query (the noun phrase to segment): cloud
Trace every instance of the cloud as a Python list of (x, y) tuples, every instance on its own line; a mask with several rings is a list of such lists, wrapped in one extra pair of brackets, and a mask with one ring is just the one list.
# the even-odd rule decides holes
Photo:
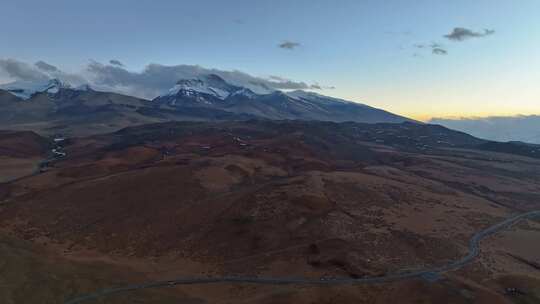
[(55, 78), (75, 86), (83, 84), (89, 84), (97, 90), (110, 91), (151, 99), (169, 90), (179, 79), (191, 79), (214, 73), (233, 85), (246, 87), (258, 93), (267, 93), (277, 90), (311, 89), (315, 90), (329, 88), (316, 83), (310, 84), (305, 82), (292, 80), (279, 76), (259, 77), (235, 70), (224, 70), (207, 68), (196, 65), (177, 65), (169, 66), (157, 64), (149, 64), (141, 71), (130, 71), (114, 62), (104, 64), (96, 61), (90, 61), (79, 73), (67, 73), (54, 66), (42, 61), (32, 65), (15, 59), (0, 59), (0, 75), (2, 79), (29, 81), (45, 81)]
[[(452, 41), (460, 42), (468, 39), (475, 38), (480, 38), (495, 34), (495, 30), (484, 29), (482, 32), (476, 32), (472, 30), (465, 28), (459, 27), (455, 27), (450, 34), (442, 36), (445, 38)], [(417, 49), (431, 49), (431, 53), (434, 55), (447, 55), (449, 50), (441, 44), (436, 42), (432, 42), (431, 44), (427, 44), (421, 43), (413, 44), (413, 47)]]
[(428, 123), (439, 124), (457, 130), (462, 131), (481, 138), (498, 141), (519, 141), (540, 144), (540, 115), (520, 115), (516, 116), (497, 116), (474, 118), (457, 118), (453, 119), (445, 118), (433, 118)]
[(301, 44), (297, 42), (287, 41), (285, 41), (278, 45), (279, 48), (285, 49), (292, 50), (300, 46), (301, 46)]
[(267, 78), (253, 76), (243, 72), (234, 70), (230, 71), (206, 68), (196, 65), (182, 65), (168, 66), (157, 64), (150, 64), (145, 67), (143, 71), (137, 72), (130, 71), (122, 67), (91, 61), (87, 67), (87, 73), (94, 84), (100, 87), (110, 90), (147, 98), (153, 98), (165, 92), (173, 86), (178, 80), (196, 78), (204, 75), (215, 74), (221, 77), (228, 82), (235, 85), (247, 87), (256, 92), (265, 92), (282, 89), (282, 90), (305, 89), (317, 89), (318, 85), (310, 84), (291, 80), (277, 76), (271, 76)]
[(455, 41), (460, 42), (468, 39), (475, 38), (480, 38), (485, 37), (491, 35), (492, 35), (496, 32), (493, 30), (485, 29), (481, 32), (476, 32), (472, 30), (465, 28), (459, 27), (457, 27), (452, 30), (452, 32), (446, 35), (443, 36), (451, 41)]
[(437, 47), (433, 48), (432, 49), (432, 54), (437, 55), (447, 55), (448, 53), (448, 51), (444, 49)]
[(43, 61), (39, 61), (35, 63), (35, 66), (39, 69), (46, 72), (54, 72), (58, 71), (58, 69), (57, 67), (47, 63)]
[[(419, 49), (431, 49), (431, 53), (435, 55), (446, 55), (449, 53), (448, 52), (441, 43), (432, 42), (431, 44), (414, 44), (413, 47)], [(413, 57), (421, 57), (418, 53), (414, 53)]]
[(8, 76), (9, 80), (20, 81), (38, 81), (40, 82), (55, 78), (72, 85), (77, 86), (88, 82), (83, 75), (68, 73), (62, 71), (56, 67), (43, 61), (39, 61), (32, 65), (15, 59), (0, 59), (0, 73)]
[(118, 60), (113, 59), (108, 62), (112, 65), (113, 65), (121, 67), (124, 67), (124, 64)]
[(14, 59), (0, 59), (0, 69), (4, 71), (9, 77), (16, 80), (31, 81), (42, 81), (50, 78), (43, 72), (42, 72), (37, 68), (24, 62), (19, 61)]

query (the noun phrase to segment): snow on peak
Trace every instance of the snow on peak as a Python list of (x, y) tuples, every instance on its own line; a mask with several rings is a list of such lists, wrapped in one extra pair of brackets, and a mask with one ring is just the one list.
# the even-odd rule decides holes
[(53, 95), (59, 93), (61, 89), (69, 89), (79, 91), (93, 91), (89, 84), (85, 84), (75, 87), (73, 87), (69, 84), (58, 79), (48, 79), (50, 80), (38, 81), (16, 81), (11, 83), (0, 85), (0, 89), (7, 91), (16, 96), (25, 100), (29, 99), (34, 95), (38, 93), (47, 93)]
[(157, 100), (163, 98), (169, 102), (175, 103), (179, 100), (186, 98), (195, 101), (210, 104), (218, 100), (224, 101), (231, 97), (243, 96), (253, 100), (263, 95), (266, 100), (273, 99), (284, 101), (307, 103), (320, 106), (337, 105), (347, 105), (351, 104), (368, 107), (367, 106), (347, 100), (325, 96), (313, 92), (300, 90), (292, 91), (284, 91), (267, 88), (263, 88), (265, 90), (255, 90), (251, 87), (256, 87), (261, 88), (258, 84), (241, 84), (243, 85), (232, 84), (219, 76), (214, 74), (202, 75), (193, 78), (179, 80), (174, 87), (170, 89), (167, 93), (157, 98)]
[(51, 79), (44, 81), (16, 81), (8, 84), (0, 85), (0, 89), (7, 91), (16, 96), (25, 100), (30, 99), (34, 94), (39, 93), (45, 92), (50, 94), (54, 94), (58, 93), (61, 89), (66, 88), (70, 88), (69, 84), (64, 83), (57, 79)]
[(211, 95), (223, 100), (228, 97), (229, 93), (220, 89), (207, 86), (205, 83), (199, 80), (182, 80), (177, 83), (174, 87), (170, 89), (166, 95), (171, 96), (178, 95), (180, 92), (182, 95), (189, 96), (196, 95), (197, 93), (201, 93)]
[(209, 95), (221, 100), (224, 100), (228, 97), (234, 95), (244, 95), (252, 98), (259, 95), (269, 94), (276, 91), (258, 83), (248, 83), (239, 81), (234, 79), (228, 80), (223, 79), (221, 76), (214, 74), (197, 75), (193, 78), (188, 78), (179, 80), (174, 87), (159, 97), (167, 97), (179, 95), (188, 96), (197, 96), (201, 94)]
[(166, 96), (174, 96), (179, 95), (188, 96), (196, 96), (200, 94), (204, 94), (212, 96), (224, 101), (231, 93), (239, 90), (240, 88), (229, 84), (219, 76), (214, 74), (207, 75), (204, 75), (198, 78), (192, 79), (180, 79), (175, 86), (169, 90)]

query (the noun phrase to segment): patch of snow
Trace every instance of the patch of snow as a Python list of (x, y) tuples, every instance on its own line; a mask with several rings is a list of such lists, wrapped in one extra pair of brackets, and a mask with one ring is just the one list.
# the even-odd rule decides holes
[(202, 80), (194, 79), (196, 80), (182, 80), (177, 83), (174, 87), (170, 89), (166, 96), (174, 96), (181, 93), (187, 96), (192, 96), (198, 93), (206, 94), (217, 97), (219, 99), (223, 100), (228, 97), (230, 93), (222, 89), (209, 86)]

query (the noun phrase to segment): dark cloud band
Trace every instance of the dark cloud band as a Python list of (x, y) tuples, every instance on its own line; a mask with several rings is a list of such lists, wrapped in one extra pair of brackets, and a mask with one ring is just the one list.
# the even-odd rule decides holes
[[(540, 115), (519, 115), (517, 116), (499, 116), (472, 118), (433, 118), (428, 123), (439, 124), (457, 130), (465, 132), (481, 138), (500, 141), (519, 141), (540, 144)], [(500, 130), (506, 130), (503, 132)]]
[(310, 85), (304, 82), (298, 82), (275, 76), (267, 78), (253, 76), (240, 71), (228, 71), (216, 69), (210, 69), (195, 65), (184, 65), (168, 66), (157, 64), (148, 64), (142, 72), (133, 72), (121, 67), (113, 65), (107, 65), (96, 62), (92, 62), (87, 66), (87, 71), (94, 83), (101, 86), (108, 86), (112, 90), (121, 88), (135, 95), (150, 98), (157, 96), (172, 87), (177, 80), (184, 79), (196, 78), (202, 75), (215, 74), (221, 77), (230, 83), (241, 86), (248, 86), (255, 90), (258, 88), (262, 90), (291, 89), (316, 89), (318, 85)]
[(54, 66), (43, 61), (39, 61), (35, 63), (35, 66), (39, 69), (48, 72), (54, 72), (59, 71), (57, 67)]
[(448, 53), (448, 51), (439, 47), (434, 47), (436, 48), (432, 48), (432, 53), (435, 55), (447, 55)]

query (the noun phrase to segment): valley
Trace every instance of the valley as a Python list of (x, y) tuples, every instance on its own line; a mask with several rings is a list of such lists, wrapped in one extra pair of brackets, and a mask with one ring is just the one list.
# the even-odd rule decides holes
[[(197, 277), (302, 278), (311, 282), (353, 281), (440, 268), (470, 254), (469, 241), (475, 233), (505, 220), (540, 208), (540, 160), (517, 149), (497, 152), (483, 140), (437, 126), (410, 123), (382, 124), (249, 120), (226, 122), (172, 122), (132, 127), (112, 133), (68, 138), (62, 143), (66, 156), (52, 161), (43, 172), (0, 185), (2, 235), (41, 247), (53, 258), (77, 265), (99, 265), (119, 268), (120, 279), (107, 278), (94, 285), (70, 289), (60, 288), (58, 296), (65, 301), (106, 288), (126, 286), (139, 283)], [(113, 303), (154, 296), (175, 299), (189, 298), (196, 303), (226, 303), (241, 299), (247, 303), (361, 301), (376, 303), (405, 297), (411, 301), (435, 301), (440, 297), (449, 297), (455, 303), (509, 303), (538, 297), (534, 282), (539, 279), (535, 266), (540, 248), (519, 249), (539, 234), (540, 222), (530, 217), (482, 241), (478, 258), (462, 268), (443, 273), (430, 279), (420, 277), (374, 285), (314, 286), (292, 285), (260, 286), (223, 282), (210, 285), (175, 286), (174, 282), (162, 289), (128, 292), (97, 300)], [(47, 152), (51, 140), (36, 135), (25, 140), (25, 146)], [(527, 295), (507, 295), (504, 288), (519, 288)], [(510, 244), (500, 248), (499, 241)], [(3, 141), (9, 147), (10, 136)]]

